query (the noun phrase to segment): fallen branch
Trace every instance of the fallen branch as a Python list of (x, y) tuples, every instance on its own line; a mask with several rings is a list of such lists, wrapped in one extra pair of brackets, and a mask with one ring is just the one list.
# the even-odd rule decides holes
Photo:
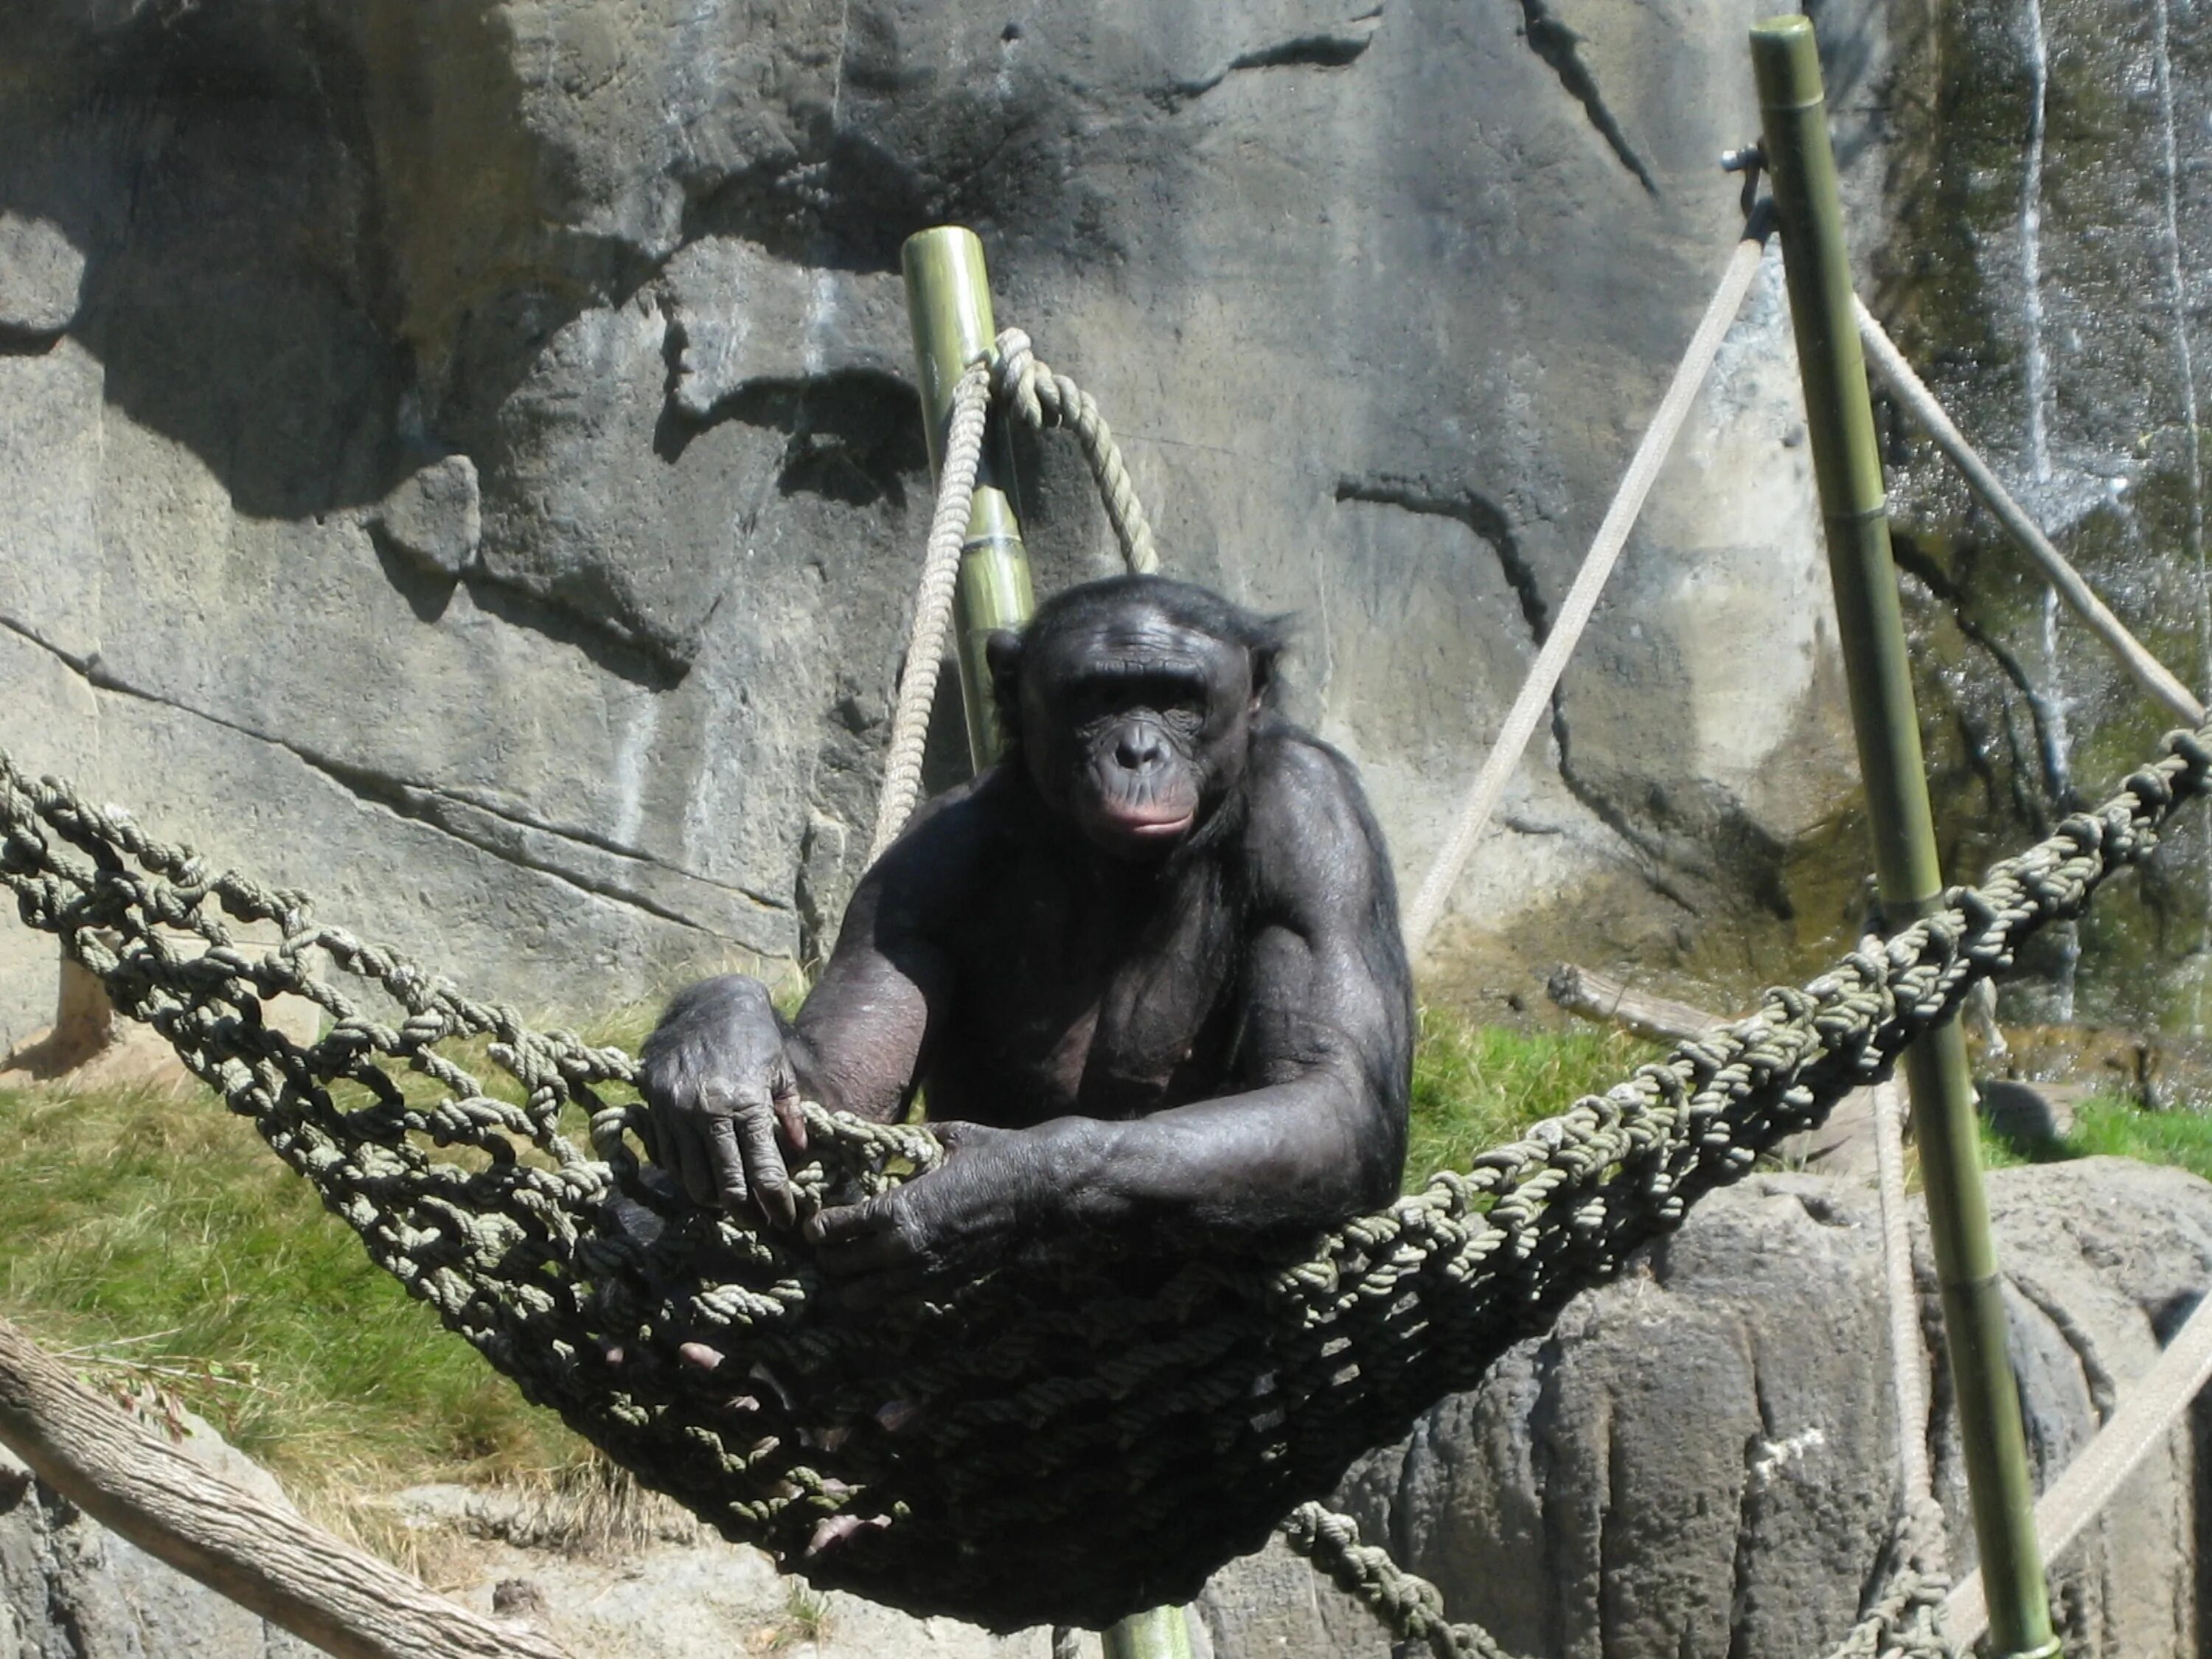
[(1553, 969), (1547, 980), (1547, 994), (1562, 1008), (1589, 1018), (1617, 1024), (1638, 1036), (1662, 1042), (1677, 1042), (1693, 1038), (1727, 1023), (1727, 1018), (1678, 1001), (1638, 992), (1622, 982), (1573, 964), (1561, 964)]
[(410, 1577), (304, 1522), (292, 1510), (224, 1480), (83, 1385), (6, 1320), (0, 1320), (0, 1439), (18, 1454), (38, 1477), (99, 1522), (156, 1558), (339, 1659), (568, 1659), (547, 1636), (526, 1626), (487, 1619), (434, 1594)]

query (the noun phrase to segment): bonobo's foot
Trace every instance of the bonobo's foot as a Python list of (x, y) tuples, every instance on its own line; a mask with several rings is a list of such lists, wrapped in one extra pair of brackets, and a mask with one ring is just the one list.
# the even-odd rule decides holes
[(743, 1215), (750, 1206), (769, 1224), (789, 1227), (797, 1216), (781, 1146), (802, 1151), (806, 1143), (797, 1079), (785, 1054), (783, 1029), (763, 985), (746, 976), (727, 975), (692, 985), (674, 999), (643, 1047), (639, 1085), (647, 1108), (655, 1159), (677, 1175), (691, 1201)]

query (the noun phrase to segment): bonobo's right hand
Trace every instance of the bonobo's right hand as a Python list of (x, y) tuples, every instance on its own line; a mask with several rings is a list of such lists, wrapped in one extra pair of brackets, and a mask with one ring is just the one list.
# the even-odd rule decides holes
[(641, 1049), (640, 1087), (651, 1119), (653, 1158), (678, 1176), (692, 1201), (740, 1215), (749, 1198), (767, 1223), (788, 1228), (797, 1214), (776, 1127), (794, 1151), (806, 1146), (797, 1079), (785, 1054), (782, 1030), (764, 986), (749, 977), (729, 975), (696, 983), (676, 996)]

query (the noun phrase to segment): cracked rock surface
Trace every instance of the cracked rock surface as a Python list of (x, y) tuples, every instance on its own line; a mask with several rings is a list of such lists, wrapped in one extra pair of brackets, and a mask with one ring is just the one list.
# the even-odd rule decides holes
[[(399, 945), (484, 996), (579, 1014), (647, 999), (698, 970), (801, 962), (823, 950), (868, 825), (930, 495), (896, 266), (903, 237), (946, 219), (975, 225), (991, 257), (1000, 317), (1100, 397), (1152, 507), (1170, 569), (1302, 620), (1293, 708), (1360, 763), (1407, 881), (1433, 853), (1725, 258), (1737, 208), (1712, 158), (1755, 125), (1737, 15), (1723, 8), (1296, 0), (943, 8), (909, 0), (675, 0), (95, 6), (31, 0), (14, 9), (0, 123), (0, 741), (33, 770), (68, 774), (215, 857), (318, 895), (327, 918)], [(1553, 958), (1741, 964), (1750, 933), (1796, 929), (1788, 864), (1843, 799), (1844, 737), (1775, 272), (1745, 319), (1437, 948), (1437, 994), (1475, 1002), (1516, 994)], [(1056, 442), (1026, 447), (1025, 507), (1041, 590), (1112, 568), (1112, 544), (1079, 458)], [(49, 945), (0, 934), (0, 1042), (51, 1017)], [(957, 719), (942, 721), (940, 781), (957, 761)]]
[[(1887, 1540), (1897, 1492), (1897, 1419), (1889, 1381), (1878, 1206), (1870, 1187), (1821, 1176), (1776, 1174), (1708, 1195), (1681, 1231), (1619, 1283), (1577, 1297), (1551, 1334), (1511, 1349), (1478, 1390), (1441, 1402), (1404, 1442), (1356, 1468), (1339, 1498), (1401, 1563), (1438, 1584), (1451, 1618), (1480, 1621), (1510, 1651), (1548, 1659), (1725, 1659), (1728, 1656), (1827, 1653), (1851, 1626)], [(1993, 1217), (2037, 1489), (2057, 1477), (2194, 1308), (2212, 1267), (2212, 1185), (2176, 1169), (2097, 1158), (1990, 1172)], [(2200, 1651), (2207, 1420), (2200, 1401), (2054, 1565), (2052, 1609), (2067, 1653), (2124, 1659), (2188, 1659)], [(1279, 1546), (1218, 1577), (1203, 1602), (1218, 1653), (1389, 1655), (1373, 1622)], [(1936, 1402), (1923, 1425), (1956, 1576), (1975, 1560), (1962, 1466), (1936, 1334), (1937, 1286), (1923, 1228), (1915, 1228), (1916, 1271), (1928, 1343), (1917, 1356)]]

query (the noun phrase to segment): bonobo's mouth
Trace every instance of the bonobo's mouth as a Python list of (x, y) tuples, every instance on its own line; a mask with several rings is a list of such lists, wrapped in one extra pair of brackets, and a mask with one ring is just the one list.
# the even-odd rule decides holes
[(1139, 806), (1121, 803), (1098, 802), (1083, 815), (1085, 825), (1094, 839), (1110, 848), (1133, 851), (1163, 849), (1173, 846), (1188, 834), (1194, 822), (1194, 810), (1163, 802)]

